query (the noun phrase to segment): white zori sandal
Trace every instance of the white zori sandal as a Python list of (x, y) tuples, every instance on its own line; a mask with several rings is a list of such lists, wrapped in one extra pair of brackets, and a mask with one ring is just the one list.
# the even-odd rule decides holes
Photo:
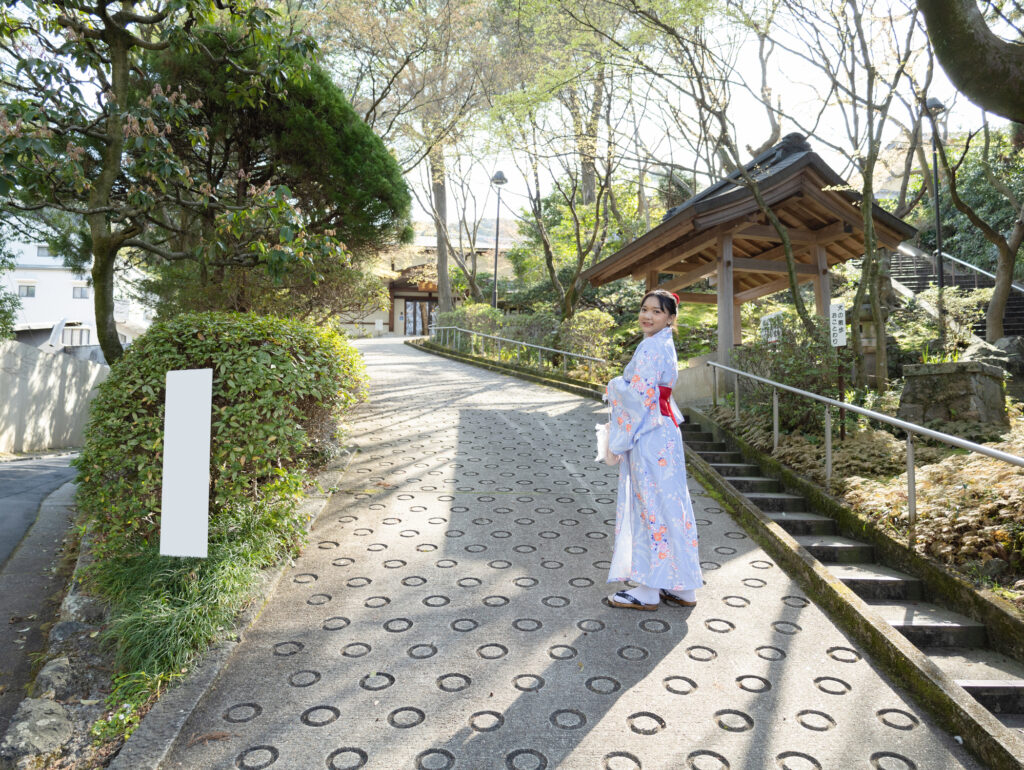
[(650, 604), (646, 604), (630, 594), (625, 589), (607, 597), (607, 600), (610, 606), (618, 608), (623, 608), (647, 611), (653, 611), (657, 609), (659, 603)]

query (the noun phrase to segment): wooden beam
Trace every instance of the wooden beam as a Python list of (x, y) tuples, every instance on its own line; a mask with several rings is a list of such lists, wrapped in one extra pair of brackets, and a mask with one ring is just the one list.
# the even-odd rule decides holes
[[(788, 277), (784, 277), (745, 291), (736, 295), (736, 300), (741, 303), (745, 303), (764, 296), (778, 292), (789, 287), (789, 281)], [(798, 285), (813, 280), (813, 276), (798, 277)]]
[[(717, 304), (718, 300), (718, 294), (687, 292), (678, 292), (680, 304)], [(663, 285), (658, 288), (663, 288)]]
[(718, 358), (720, 363), (728, 365), (731, 361), (731, 350), (734, 338), (733, 327), (733, 305), (735, 301), (733, 294), (733, 243), (731, 234), (727, 234), (720, 237), (718, 244), (719, 253), (717, 290), (718, 302)]
[(717, 261), (712, 261), (703, 264), (684, 273), (677, 274), (670, 280), (659, 285), (659, 288), (663, 288), (669, 291), (677, 291), (678, 289), (685, 288), (702, 279), (714, 273), (717, 269)]
[(695, 233), (693, 237), (676, 244), (660, 254), (642, 260), (635, 265), (633, 273), (633, 278), (639, 278), (646, 270), (653, 270), (664, 271), (664, 268), (677, 262), (682, 261), (715, 243), (720, 236), (737, 229), (748, 224), (746, 220), (739, 222), (727, 222), (716, 226), (704, 232)]
[[(850, 234), (844, 231), (844, 222), (835, 222), (816, 230), (786, 227), (791, 243), (823, 243)], [(780, 241), (780, 236), (772, 225), (750, 225), (736, 233), (736, 237), (748, 240), (761, 240)]]
[[(759, 257), (749, 258), (742, 258), (736, 257), (734, 261), (734, 270), (738, 272), (789, 273), (786, 261), (766, 260)], [(816, 266), (797, 262), (796, 267), (797, 274), (815, 275), (819, 272)]]
[(814, 283), (816, 307), (817, 314), (826, 319), (828, 318), (831, 293), (831, 284), (828, 269), (826, 248), (818, 243), (814, 248), (814, 254), (817, 264), (817, 268)]
[(646, 291), (650, 291), (656, 288), (658, 283), (658, 272), (655, 270), (651, 270), (646, 273)]

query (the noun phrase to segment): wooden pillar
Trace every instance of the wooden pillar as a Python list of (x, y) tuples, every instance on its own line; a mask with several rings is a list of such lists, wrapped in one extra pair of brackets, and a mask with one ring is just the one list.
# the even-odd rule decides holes
[(734, 322), (733, 249), (732, 234), (726, 234), (718, 238), (718, 247), (719, 255), (717, 275), (718, 361), (723, 364), (730, 364), (731, 360), (730, 350), (734, 342)]
[(653, 270), (647, 272), (646, 279), (646, 291), (651, 291), (657, 288), (658, 282), (658, 271)]
[(388, 323), (388, 332), (394, 332), (395, 322), (395, 304), (396, 300), (393, 288), (390, 292), (389, 314)]
[(828, 319), (831, 290), (830, 278), (828, 272), (827, 254), (825, 246), (820, 244), (814, 244), (812, 253), (817, 269), (814, 281), (816, 308), (817, 315)]
[(733, 345), (742, 345), (742, 327), (741, 304), (733, 304)]

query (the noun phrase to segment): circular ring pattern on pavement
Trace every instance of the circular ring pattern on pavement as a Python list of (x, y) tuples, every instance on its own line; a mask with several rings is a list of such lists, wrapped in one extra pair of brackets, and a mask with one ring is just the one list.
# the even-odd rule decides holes
[(295, 672), (289, 676), (288, 681), (291, 686), (296, 687), (307, 687), (318, 683), (322, 678), (319, 672), (312, 670), (301, 670)]
[(679, 676), (671, 676), (664, 679), (663, 683), (668, 692), (680, 695), (688, 695), (695, 691), (698, 687), (697, 683), (693, 680), (687, 677)]
[(361, 749), (352, 747), (342, 747), (332, 752), (327, 759), (327, 767), (331, 770), (358, 770), (366, 765), (368, 761), (368, 756), (366, 752)]
[(801, 752), (793, 751), (779, 753), (776, 758), (776, 766), (781, 770), (822, 770), (822, 766), (820, 762), (810, 755)]
[(429, 749), (420, 753), (416, 758), (416, 766), (417, 770), (449, 770), (455, 766), (456, 762), (455, 756), (449, 751), (442, 749)]
[(797, 720), (800, 725), (807, 729), (818, 732), (824, 732), (836, 727), (836, 722), (830, 715), (824, 712), (815, 710), (803, 710), (797, 713)]
[(505, 756), (505, 763), (507, 770), (546, 770), (548, 763), (547, 757), (542, 753), (533, 749), (526, 748), (514, 750)]
[(242, 752), (236, 757), (235, 764), (241, 770), (261, 770), (270, 766), (276, 762), (279, 757), (279, 752), (275, 747), (268, 745), (259, 745), (247, 749)]
[(655, 713), (643, 711), (632, 714), (627, 717), (627, 723), (631, 731), (637, 734), (648, 736), (654, 735), (662, 730), (666, 727), (665, 720)]
[(394, 710), (388, 715), (387, 720), (391, 726), (402, 729), (408, 729), (420, 725), (425, 719), (425, 713), (416, 707), (406, 706)]
[(248, 722), (256, 718), (261, 715), (263, 710), (261, 706), (255, 703), (242, 703), (229, 707), (222, 716), (225, 721), (236, 724)]

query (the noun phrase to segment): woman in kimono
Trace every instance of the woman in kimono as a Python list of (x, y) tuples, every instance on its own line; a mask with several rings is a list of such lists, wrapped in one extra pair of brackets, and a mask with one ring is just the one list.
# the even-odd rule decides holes
[(607, 598), (610, 606), (642, 610), (655, 610), (661, 600), (687, 607), (696, 605), (695, 589), (704, 585), (699, 565), (697, 528), (688, 489), (683, 446), (678, 426), (682, 416), (670, 395), (677, 376), (677, 359), (673, 336), (679, 298), (662, 289), (646, 293), (638, 317), (644, 337), (623, 373), (608, 384), (606, 398), (611, 404), (608, 453), (621, 459), (617, 506), (614, 550), (608, 582), (632, 580), (638, 586), (616, 592)]

